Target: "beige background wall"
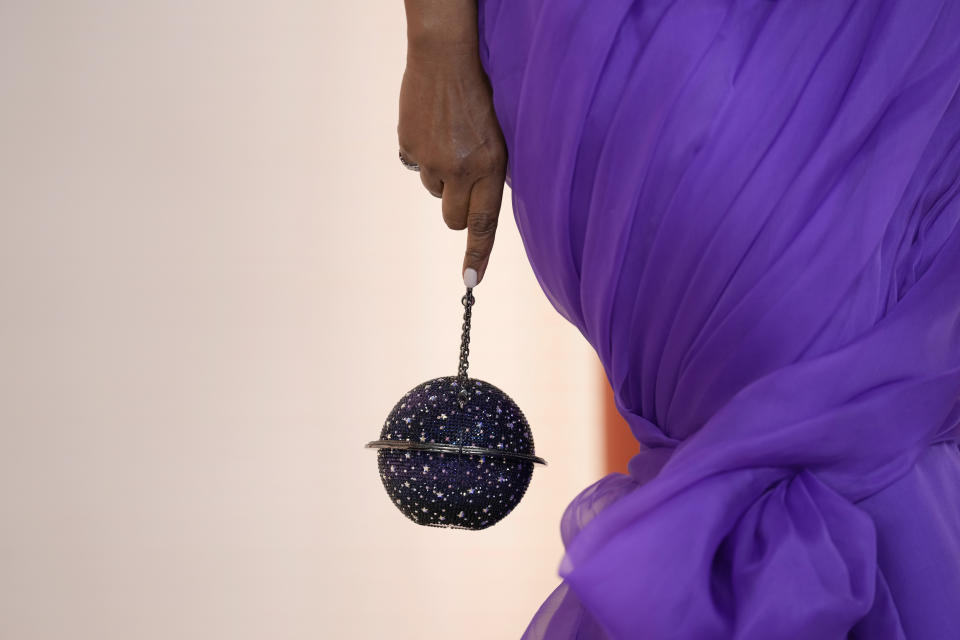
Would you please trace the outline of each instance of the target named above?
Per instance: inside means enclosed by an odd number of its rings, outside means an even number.
[[[0,2],[0,636],[3,640],[516,637],[557,580],[560,514],[574,494],[600,475],[597,363],[589,344],[548,305],[525,259],[506,193],[498,240],[486,279],[477,289],[470,372],[507,390],[527,413],[548,468],[538,469],[523,504],[500,525],[480,533],[418,528],[396,512],[380,486],[373,452],[363,449],[401,394],[424,379],[455,373],[461,315],[459,270],[465,236],[442,225],[439,205],[396,158],[396,107],[405,47],[402,0],[376,2],[50,1],[4,0]]]

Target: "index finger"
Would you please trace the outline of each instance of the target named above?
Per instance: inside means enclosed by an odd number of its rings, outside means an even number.
[[[482,177],[475,182],[471,191],[467,214],[467,241],[463,267],[464,272],[469,268],[475,269],[477,285],[482,279],[492,250],[501,206],[504,186],[503,175],[495,174]]]

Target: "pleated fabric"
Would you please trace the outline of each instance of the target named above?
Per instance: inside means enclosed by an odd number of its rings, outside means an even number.
[[[575,497],[562,518],[561,584],[534,615],[524,638],[776,639],[955,639],[960,637],[960,62],[960,1],[479,0],[480,50],[506,140],[513,212],[533,271],[553,307],[580,330],[599,355],[621,412],[641,446],[625,474],[610,474]]]

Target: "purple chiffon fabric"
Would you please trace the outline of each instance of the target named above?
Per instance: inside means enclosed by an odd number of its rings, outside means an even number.
[[[479,0],[480,49],[507,144],[514,216],[535,275],[551,303],[594,346],[640,449],[625,474],[610,474],[575,497],[562,518],[561,584],[533,617],[524,638],[960,639],[960,26],[960,2],[816,0],[788,1]]]

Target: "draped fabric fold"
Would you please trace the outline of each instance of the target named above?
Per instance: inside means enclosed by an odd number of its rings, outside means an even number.
[[[860,2],[849,0],[786,1],[479,0],[480,49],[507,144],[514,215],[533,271],[551,304],[585,336],[601,359],[621,413],[642,447],[626,474],[608,475],[573,499],[560,524],[566,552],[558,570],[564,581],[533,617],[525,638],[921,639],[954,637],[960,621],[960,579],[931,584],[934,564],[960,574],[960,74],[960,2],[924,0]],[[901,532],[886,513],[906,509],[931,542],[898,549]],[[953,598],[955,613],[931,608]],[[885,497],[903,494],[908,503],[895,505]]]

